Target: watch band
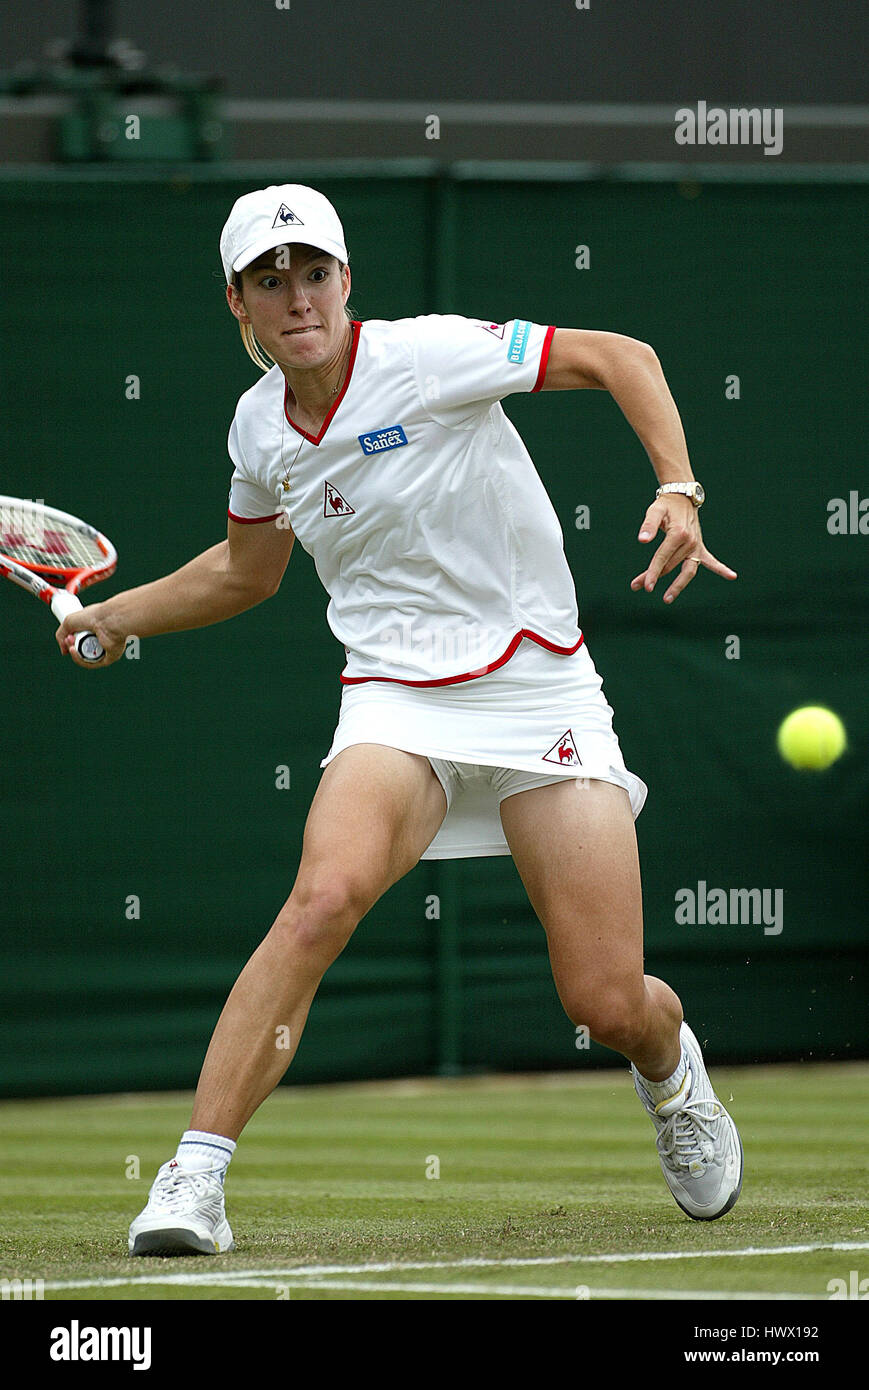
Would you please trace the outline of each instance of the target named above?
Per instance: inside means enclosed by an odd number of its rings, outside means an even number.
[[[673,482],[664,484],[658,487],[655,494],[656,500],[663,494],[673,493],[688,496],[698,509],[705,500],[705,490],[699,482],[693,481],[691,482]]]

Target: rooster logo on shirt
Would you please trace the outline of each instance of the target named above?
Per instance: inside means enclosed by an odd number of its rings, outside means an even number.
[[[326,480],[324,488],[324,516],[335,516],[356,514],[354,510],[335,487]]]

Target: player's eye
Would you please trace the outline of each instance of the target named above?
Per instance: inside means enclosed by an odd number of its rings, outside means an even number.
[[[270,275],[263,278],[260,282],[261,286],[267,289],[275,288],[280,285],[281,282],[277,276]]]
[[[311,278],[319,277],[317,282],[321,283],[324,279],[328,277],[328,270],[324,267],[316,267],[311,274]]]

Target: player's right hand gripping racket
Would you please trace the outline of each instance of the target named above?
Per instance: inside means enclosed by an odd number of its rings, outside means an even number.
[[[117,554],[111,542],[92,526],[67,513],[33,501],[0,495],[0,574],[30,592],[49,605],[59,623],[83,606],[76,595],[81,588],[110,576],[117,566]],[[79,632],[75,639],[75,650],[84,661],[97,662],[103,657],[104,650],[93,632]]]

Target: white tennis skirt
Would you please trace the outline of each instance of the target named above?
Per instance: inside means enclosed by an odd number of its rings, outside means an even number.
[[[344,749],[358,743],[381,744],[428,757],[446,792],[448,809],[443,823],[421,859],[442,859],[510,854],[500,819],[499,802],[516,792],[566,778],[604,780],[627,791],[635,820],[648,796],[645,783],[626,768],[612,724],[613,712],[603,694],[602,683],[584,643],[569,657],[552,652],[525,637],[511,658],[497,670],[465,682],[435,687],[413,687],[391,682],[371,681],[344,687],[337,726],[331,748],[319,766],[325,767]]]

